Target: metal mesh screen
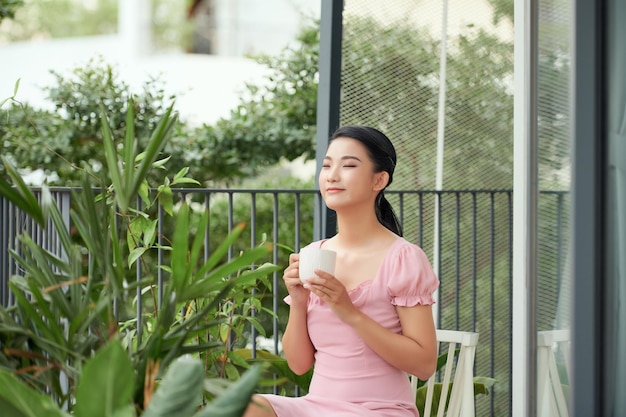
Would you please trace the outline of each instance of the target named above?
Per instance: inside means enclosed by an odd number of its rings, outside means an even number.
[[[547,191],[540,194],[538,215],[537,316],[537,331],[556,330],[569,330],[570,320],[570,301],[569,246],[570,240],[569,228],[570,151],[571,147],[570,110],[570,68],[571,50],[569,41],[570,37],[571,18],[570,3],[560,0],[539,0],[538,49],[538,126],[539,188]],[[562,386],[570,385],[568,360],[567,355],[558,355],[555,350],[555,358]]]
[[[513,167],[513,43],[512,16],[492,8],[488,0],[455,2],[436,0],[346,0],[344,11],[342,82],[340,113],[341,124],[366,124],[380,129],[388,135],[396,147],[398,162],[392,190],[435,190],[441,193],[430,194],[419,202],[403,201],[402,220],[406,238],[422,246],[433,262],[441,282],[437,307],[440,328],[479,331],[480,337],[476,360],[476,375],[497,378],[489,396],[478,396],[476,402],[476,415],[510,416],[511,330],[511,194]],[[454,190],[481,190],[481,193],[455,193]]]
[[[543,1],[539,2],[539,58],[538,87],[539,99],[538,108],[539,154],[540,167],[539,184],[541,190],[570,190],[570,108],[570,56],[569,34],[571,17],[569,3],[558,0]],[[538,326],[539,330],[550,330],[569,323],[568,306],[559,306],[559,303],[568,304],[569,282],[566,258],[568,253],[569,229],[569,209],[563,214],[560,225],[556,225],[554,213],[559,211],[561,206],[569,208],[569,199],[565,194],[564,201],[556,199],[540,199],[539,223],[540,227],[539,245],[539,257]]]

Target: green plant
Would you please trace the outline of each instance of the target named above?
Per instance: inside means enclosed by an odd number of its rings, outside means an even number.
[[[0,384],[3,388],[0,403],[4,417],[29,416],[66,417],[72,415],[79,417],[103,417],[113,415],[120,417],[131,417],[137,415],[131,403],[135,381],[130,359],[119,341],[113,341],[100,350],[85,366],[81,380],[76,393],[77,402],[73,414],[62,411],[50,397],[33,389],[7,371],[0,369]],[[234,383],[225,382],[222,387],[229,387],[218,398],[206,407],[201,407],[203,387],[211,384],[211,380],[204,378],[202,362],[198,358],[178,357],[159,382],[159,388],[155,393],[144,413],[143,417],[207,417],[211,416],[236,417],[242,414],[260,376],[260,367],[253,367],[240,379]]]
[[[266,243],[244,250],[227,262],[222,259],[245,228],[242,224],[226,237],[206,260],[202,255],[208,211],[203,211],[198,224],[190,225],[191,209],[184,199],[175,202],[173,186],[193,182],[184,169],[155,188],[148,185],[149,171],[166,163],[168,158],[159,159],[175,120],[171,105],[158,122],[145,148],[138,147],[132,98],[126,107],[124,139],[115,142],[104,107],[100,109],[104,154],[109,178],[88,169],[83,177],[81,190],[72,193],[71,230],[65,222],[47,187],[42,188],[40,201],[26,185],[8,159],[2,158],[11,183],[0,179],[0,194],[17,206],[43,228],[58,235],[61,251],[54,252],[40,245],[24,230],[19,237],[20,249],[10,252],[24,274],[11,277],[10,289],[15,298],[14,306],[0,308],[0,383],[0,401],[16,416],[45,415],[32,412],[29,407],[35,404],[62,416],[61,407],[77,415],[92,416],[94,404],[106,415],[161,415],[168,402],[159,398],[173,396],[167,391],[178,389],[168,378],[198,380],[194,365],[185,366],[179,357],[191,354],[204,376],[234,379],[240,377],[230,362],[239,360],[229,350],[231,336],[247,324],[259,325],[250,312],[261,307],[252,290],[260,282],[269,287],[267,276],[279,268],[263,261],[271,255],[272,247]],[[194,391],[195,400],[187,401],[201,409],[196,416],[236,416],[242,413],[256,383],[254,367],[241,378],[246,388],[216,396],[209,391]],[[167,221],[153,214],[159,205],[175,223],[172,236],[159,236],[159,221]],[[167,253],[162,262],[149,262],[157,249]],[[91,402],[107,388],[113,390],[96,404]],[[28,388],[15,384],[15,391],[3,388],[20,379]],[[234,408],[223,397],[236,396],[238,406]],[[160,269],[167,276],[162,282],[157,281]],[[140,198],[142,206],[134,204]]]

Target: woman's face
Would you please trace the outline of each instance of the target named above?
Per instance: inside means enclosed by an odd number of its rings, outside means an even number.
[[[373,207],[373,203],[380,190],[384,189],[388,181],[388,174],[384,172],[375,173],[373,164],[364,145],[354,139],[346,137],[339,137],[331,142],[327,150],[319,176],[319,187],[327,206],[333,210],[363,204]]]

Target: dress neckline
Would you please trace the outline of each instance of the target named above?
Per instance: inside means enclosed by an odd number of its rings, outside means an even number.
[[[400,242],[407,242],[403,237],[397,237],[388,248],[386,253],[383,258],[373,278],[368,279],[361,282],[356,286],[350,289],[346,289],[349,294],[359,291],[362,287],[370,285],[378,279],[383,268],[388,261],[396,245]],[[323,239],[318,242],[318,247],[322,248],[322,245],[329,239]]]

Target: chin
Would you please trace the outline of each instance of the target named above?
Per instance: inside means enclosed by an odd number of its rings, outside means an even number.
[[[335,201],[331,201],[333,200],[331,198],[330,201],[328,199],[324,199],[324,201],[326,205],[329,209],[334,210],[336,211],[337,209],[342,207],[342,204],[339,203]]]

